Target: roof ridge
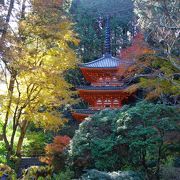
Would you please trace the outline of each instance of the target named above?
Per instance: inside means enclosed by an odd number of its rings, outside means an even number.
[[[80,66],[85,67],[91,67],[95,68],[97,67],[104,68],[102,67],[106,68],[109,67],[113,68],[118,67],[121,63],[121,59],[119,58],[114,57],[110,54],[104,54],[102,57],[96,60],[90,61],[92,62],[85,63],[81,63]]]
[[[102,58],[98,58],[97,60],[90,61],[92,62],[82,63],[82,64],[86,65],[94,63],[99,61],[103,59],[105,57],[100,57]]]

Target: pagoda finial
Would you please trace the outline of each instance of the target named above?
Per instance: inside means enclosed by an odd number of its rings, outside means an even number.
[[[105,54],[110,54],[111,52],[110,53],[111,49],[111,44],[110,40],[111,42],[110,37],[110,19],[109,14],[106,19],[106,23],[105,36]]]

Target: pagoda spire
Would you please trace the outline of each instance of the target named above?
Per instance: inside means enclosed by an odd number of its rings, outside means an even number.
[[[109,14],[106,19],[105,35],[105,55],[110,54],[111,54],[111,45],[110,30],[110,19]]]

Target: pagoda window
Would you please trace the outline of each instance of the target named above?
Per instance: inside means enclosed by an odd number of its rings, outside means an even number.
[[[111,79],[110,77],[106,77],[105,80],[106,85],[109,86],[110,85]]]
[[[103,78],[101,76],[99,79],[99,82],[103,82]]]
[[[103,103],[101,99],[98,99],[96,103],[97,107],[100,108],[103,106]]]
[[[111,107],[111,100],[108,99],[104,101],[104,107],[107,108]]]
[[[102,77],[99,78],[99,83],[102,84],[104,83],[102,82],[104,82]]]
[[[118,108],[119,106],[119,100],[118,99],[114,99],[113,102],[113,107]]]
[[[117,80],[118,79],[114,76],[113,75],[112,81],[116,82]]]

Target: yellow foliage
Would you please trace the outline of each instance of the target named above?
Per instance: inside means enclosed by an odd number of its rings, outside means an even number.
[[[62,125],[68,121],[64,118],[60,117],[59,113],[55,112],[44,112],[42,113],[37,113],[33,114],[33,118],[32,115],[29,119],[31,118],[32,121],[36,121],[36,126],[39,127],[43,127],[45,129],[56,131],[61,127],[64,126]]]
[[[74,51],[70,48],[69,43],[78,44],[79,40],[77,40],[76,35],[72,30],[72,24],[64,17],[60,18],[58,15],[58,9],[53,10],[53,17],[50,15],[50,11],[46,12],[42,11],[41,14],[35,13],[29,13],[26,19],[19,22],[19,31],[21,32],[22,40],[20,41],[12,37],[8,39],[11,41],[11,51],[6,54],[10,58],[8,62],[11,70],[17,74],[13,77],[10,71],[10,73],[7,86],[11,81],[15,82],[11,93],[7,90],[5,95],[3,97],[3,102],[0,108],[1,112],[1,116],[5,117],[5,114],[9,113],[9,118],[12,117],[16,119],[16,121],[23,121],[24,119],[33,121],[36,125],[41,126],[47,129],[54,129],[56,130],[63,125],[66,121],[57,114],[51,112],[52,108],[72,102],[71,98],[74,93],[70,91],[71,85],[64,80],[64,72],[70,68],[74,68],[77,63],[76,55]],[[39,108],[44,106],[47,111],[39,112]],[[10,101],[10,111],[8,108]]]

